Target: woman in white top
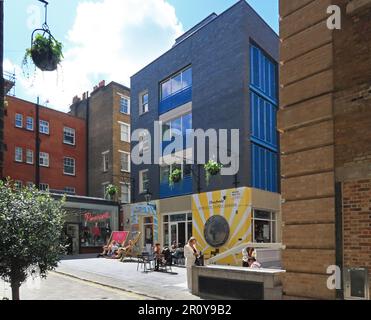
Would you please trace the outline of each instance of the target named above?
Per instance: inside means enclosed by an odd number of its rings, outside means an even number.
[[[242,257],[243,267],[249,267],[248,260],[249,257],[252,257],[256,259],[256,252],[254,248],[249,247],[242,249]]]
[[[196,244],[197,240],[193,237],[191,237],[188,242],[188,243],[184,248],[185,263],[187,270],[187,280],[188,288],[191,292],[192,286],[192,267],[195,263],[196,259],[199,255],[199,253],[196,247]]]

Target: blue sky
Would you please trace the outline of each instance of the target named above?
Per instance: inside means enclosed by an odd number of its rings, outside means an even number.
[[[83,91],[91,90],[93,86],[101,80],[117,81],[129,86],[129,77],[172,46],[175,38],[213,12],[219,14],[238,1],[234,0],[70,0],[66,1],[56,0],[49,0],[48,13],[48,24],[54,36],[64,44],[65,60],[57,72],[49,73],[33,72],[30,78],[24,77],[21,67],[25,49],[30,46],[32,30],[43,22],[43,5],[36,0],[5,0],[5,31],[4,52],[5,60],[4,67],[6,71],[17,72],[16,96],[34,102],[39,95],[42,102],[50,101],[48,106],[68,112],[68,105],[74,95],[81,95]],[[278,34],[278,0],[249,0],[247,1]]]

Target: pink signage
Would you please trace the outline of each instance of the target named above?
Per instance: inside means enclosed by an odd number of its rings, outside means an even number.
[[[85,221],[91,222],[95,222],[105,220],[110,219],[110,213],[107,212],[102,214],[94,215],[91,213],[88,212],[84,214],[84,217]]]

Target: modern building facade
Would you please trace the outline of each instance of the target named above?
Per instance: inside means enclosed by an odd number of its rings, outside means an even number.
[[[144,233],[143,244],[152,244],[157,241],[166,246],[173,242],[183,245],[191,235],[197,236],[207,254],[218,253],[244,241],[254,240],[254,231],[266,242],[279,241],[278,226],[280,201],[278,179],[279,166],[278,155],[279,148],[276,127],[276,115],[278,104],[278,75],[277,71],[278,49],[278,37],[245,1],[240,1],[220,15],[212,14],[176,40],[174,46],[131,78],[132,120],[132,133],[136,132],[139,142],[132,141],[132,151],[137,150],[141,156],[151,156],[152,164],[132,165],[132,176],[136,182],[134,191],[136,202],[131,208],[132,227]],[[239,173],[231,176],[216,176],[207,181],[203,164],[187,164],[194,149],[191,144],[184,142],[182,149],[168,152],[172,132],[181,133],[181,140],[185,141],[191,130],[223,129],[239,129],[239,156],[233,154],[230,136],[227,145],[217,147],[229,153],[232,161],[238,161]],[[204,227],[217,215],[222,217],[229,235],[222,244],[210,245],[210,239],[204,239]],[[228,216],[219,210],[204,212],[197,205],[201,197],[205,203],[226,201],[228,208],[236,201],[237,208]],[[260,194],[260,198],[269,198],[265,206],[255,208],[250,195],[255,192]],[[178,183],[169,184],[169,176],[175,169],[181,169],[182,177]],[[166,165],[166,159],[171,155],[179,160],[177,164]],[[218,161],[218,155],[206,153],[206,162],[210,159]],[[256,229],[250,219],[254,215],[265,222],[256,222]],[[154,127],[155,121],[161,121],[160,133]],[[232,233],[239,233],[241,229],[246,231],[237,237]],[[159,136],[163,138],[162,142],[155,141]],[[153,164],[157,159],[159,164]]]
[[[70,107],[70,113],[85,120],[87,128],[87,143],[86,147],[88,156],[87,166],[86,164],[87,175],[88,195],[92,197],[106,198],[106,188],[109,184],[113,184],[121,190],[115,199],[123,203],[129,203],[131,198],[130,157],[130,89],[113,81],[106,86],[103,80],[98,86],[96,86],[91,94],[85,93],[81,98],[75,97],[73,103]]]
[[[367,278],[371,275],[370,207],[371,195],[371,115],[370,100],[371,57],[369,53],[371,48],[370,30],[371,4],[369,0],[302,1],[280,0],[281,23],[280,28],[281,48],[279,128],[282,132],[281,138],[282,191],[283,243],[286,247],[283,254],[283,266],[286,270],[283,285],[284,295],[288,298],[333,299],[337,298],[356,299],[368,299],[370,295],[370,283]],[[341,14],[341,30],[328,29],[327,21],[330,16],[326,10],[331,5],[339,6]],[[329,271],[334,272],[334,266],[338,267],[337,290],[329,285]]]
[[[36,117],[37,108],[36,104],[10,96],[6,96],[7,106],[5,116],[5,129],[4,134],[5,148],[4,177],[10,177],[17,187],[39,184],[39,189],[62,193],[86,196],[86,173],[85,169],[86,157],[85,147],[86,143],[86,135],[85,122],[79,118],[39,105],[39,124],[37,124]],[[37,146],[37,134],[39,138],[39,146]]]

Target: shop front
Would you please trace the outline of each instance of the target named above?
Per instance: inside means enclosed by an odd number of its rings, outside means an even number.
[[[280,195],[251,188],[243,187],[243,188],[223,190],[200,194],[193,194],[192,200],[193,234],[198,242],[198,247],[204,254],[206,259],[213,257],[240,245],[244,243],[273,243],[280,242],[280,233],[277,226],[280,225]],[[218,261],[218,264],[240,266],[242,258],[241,252],[232,254]]]
[[[66,212],[65,233],[70,242],[69,254],[94,253],[101,252],[102,248],[109,240],[112,231],[119,231],[119,207],[117,203],[101,199],[82,197],[68,196],[64,204],[64,208]],[[57,195],[54,197],[58,198],[61,197]]]

